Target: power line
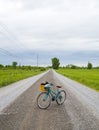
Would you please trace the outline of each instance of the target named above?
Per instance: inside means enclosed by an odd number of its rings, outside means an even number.
[[[14,45],[16,44],[18,47],[19,48],[21,49],[22,48],[26,50],[27,50],[27,47],[23,45],[25,44],[21,43],[15,35],[15,34],[11,32],[7,26],[8,25],[6,25],[0,21],[0,25],[3,29],[4,31],[1,30],[0,33],[1,34],[7,38],[8,40],[13,41],[14,41],[15,44]],[[5,54],[6,55],[13,56],[11,57],[16,57],[20,59],[21,58],[17,56],[12,53],[13,51],[15,51],[10,49],[10,51],[6,50],[8,49],[0,48],[1,53]],[[38,55],[37,57],[37,67],[38,65]],[[33,56],[35,54],[34,52]],[[22,51],[21,50],[21,52],[22,52]],[[23,50],[23,52],[24,52],[24,51]],[[29,53],[29,55],[30,55],[30,54]],[[22,56],[21,55],[21,57],[22,57]]]
[[[18,38],[15,36],[15,34],[10,31],[8,28],[6,24],[3,23],[0,21],[0,25],[7,33],[6,35],[4,32],[0,32],[2,34],[7,37],[6,37],[8,40],[14,41],[14,43],[16,43],[17,46],[18,46],[18,48],[20,48],[20,49],[23,48],[24,49],[27,50],[27,47],[23,43],[18,40]],[[28,53],[28,54],[31,55]],[[22,47],[20,48],[20,47]],[[34,53],[34,54],[36,54]],[[20,46],[19,45],[20,45]],[[13,50],[14,51],[14,50]],[[22,52],[22,51],[21,51]]]
[[[6,25],[0,21],[0,25],[8,34],[8,35],[3,32],[0,32],[10,40],[14,41],[17,45],[18,47],[20,45],[21,49],[22,48],[28,49],[23,45],[25,44],[21,43],[15,35],[15,34],[10,31],[7,26],[8,25]],[[18,44],[19,42],[20,44]]]
[[[14,57],[19,57],[6,50],[2,48],[0,48],[1,53]]]

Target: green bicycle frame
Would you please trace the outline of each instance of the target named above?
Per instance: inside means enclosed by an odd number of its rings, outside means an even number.
[[[60,92],[58,88],[56,91],[54,91],[51,89],[49,89],[48,92],[47,91],[44,97],[44,101],[45,100],[47,99],[49,94],[50,94],[53,100],[56,100],[58,96],[58,95]]]

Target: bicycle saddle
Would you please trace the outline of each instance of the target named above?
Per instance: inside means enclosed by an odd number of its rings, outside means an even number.
[[[56,86],[57,88],[61,88],[63,86]]]

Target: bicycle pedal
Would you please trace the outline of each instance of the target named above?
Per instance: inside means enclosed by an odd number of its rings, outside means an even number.
[[[55,101],[54,97],[53,99],[52,97],[52,101]]]

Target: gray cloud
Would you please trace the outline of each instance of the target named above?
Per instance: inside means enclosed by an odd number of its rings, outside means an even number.
[[[98,52],[99,50],[99,1],[97,0],[81,0],[83,1],[75,0],[52,0],[35,0],[37,1],[31,0],[0,0],[0,15],[2,22],[3,23],[9,28],[7,29],[0,24],[0,44],[1,42],[0,47],[4,48],[14,53],[22,51],[24,52],[24,51],[28,53],[30,51],[40,51],[42,54],[42,51],[46,52],[47,51],[58,53],[61,57],[61,52],[63,51],[67,51],[69,50],[70,52],[75,51],[94,51]],[[13,39],[13,34],[17,37]]]

